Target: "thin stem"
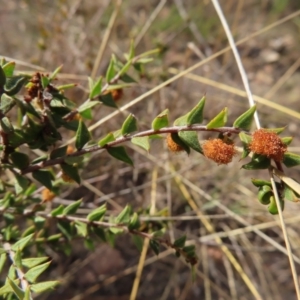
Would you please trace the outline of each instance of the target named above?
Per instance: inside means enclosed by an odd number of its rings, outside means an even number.
[[[212,129],[207,129],[207,127],[202,125],[186,125],[184,126],[179,126],[167,127],[157,130],[152,129],[140,132],[132,135],[124,136],[118,138],[114,141],[108,143],[104,146],[93,146],[82,149],[72,153],[67,156],[54,159],[50,159],[42,162],[38,164],[32,165],[21,171],[21,174],[24,175],[47,167],[52,166],[63,163],[66,157],[75,157],[109,148],[123,143],[131,140],[132,138],[149,136],[158,134],[173,133],[177,133],[181,131],[201,131],[238,134],[244,130],[232,127],[223,127]]]
[[[107,44],[114,25],[118,15],[119,9],[122,3],[122,0],[118,0],[115,7],[108,24],[101,44],[98,52],[91,75],[91,78],[94,79],[96,75],[103,56],[105,49]]]
[[[220,5],[219,4],[218,0],[212,0],[212,2],[219,17],[227,37],[229,43],[233,53],[243,82],[248,98],[250,106],[254,106],[255,104],[252,94],[247,76],[243,65],[238,51],[235,43],[230,29],[227,22]],[[257,112],[256,111],[254,117],[255,119],[256,125],[259,130],[260,127],[260,123]]]
[[[274,195],[281,225],[284,238],[291,269],[295,287],[298,300],[300,299],[300,291],[297,273],[294,262],[293,255],[288,236],[286,226],[284,221],[283,216],[282,210],[278,193],[276,187],[274,176],[271,169],[269,169],[270,178]]]
[[[16,271],[17,275],[18,279],[19,278],[21,286],[21,289],[25,292],[29,285],[29,284],[25,277],[25,273],[19,268],[16,266],[15,261],[15,253],[12,249],[10,244],[8,243],[4,243],[3,247],[7,252],[12,263]],[[32,299],[32,297],[30,294],[30,299]]]

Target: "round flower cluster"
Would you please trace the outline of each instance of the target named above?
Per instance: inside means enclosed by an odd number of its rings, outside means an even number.
[[[167,134],[166,140],[168,149],[172,152],[180,152],[184,150],[183,147],[176,143],[172,138],[172,136],[170,132],[169,134]]]
[[[216,138],[217,139],[212,139],[205,141],[202,145],[203,152],[206,157],[214,161],[218,164],[227,164],[231,162],[233,157],[237,154],[236,150],[234,146],[234,144],[229,144],[224,142],[222,139]]]
[[[279,136],[275,133],[264,129],[260,129],[253,132],[252,137],[252,141],[249,145],[249,150],[250,150],[254,153],[266,156],[269,158],[279,162],[283,160],[284,154],[287,150],[287,146],[283,143]]]
[[[42,200],[43,204],[45,202],[50,202],[56,197],[55,193],[54,193],[50,190],[46,188],[44,188],[42,192]]]

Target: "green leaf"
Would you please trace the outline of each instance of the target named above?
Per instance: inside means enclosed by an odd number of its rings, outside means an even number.
[[[159,247],[160,246],[158,242],[155,240],[151,239],[149,243],[150,248],[153,250],[156,255],[159,255],[160,250]]]
[[[201,147],[199,143],[197,132],[193,131],[180,131],[178,135],[183,142],[194,150],[200,153],[202,153],[203,152]]]
[[[205,97],[203,97],[195,107],[189,112],[183,116],[179,118],[174,121],[174,125],[176,126],[193,125],[191,124],[201,123],[203,120],[203,113],[205,102]]]
[[[152,236],[156,238],[158,238],[164,236],[166,232],[166,228],[161,228],[161,229],[154,232],[153,232]]]
[[[133,78],[127,74],[124,74],[120,76],[120,80],[126,83],[137,83],[137,81]]]
[[[42,86],[44,89],[49,85],[50,81],[48,77],[42,74],[41,78],[41,82]]]
[[[52,181],[55,179],[53,175],[50,171],[46,170],[37,170],[32,173],[33,178],[41,183],[46,187],[51,190],[53,189]]]
[[[287,151],[284,155],[283,164],[287,167],[289,168],[292,167],[300,165],[300,155],[294,153],[288,152]]]
[[[21,259],[22,254],[20,250],[17,250],[15,253],[13,260],[14,260],[14,265],[19,269],[23,268],[22,267],[22,257]]]
[[[269,181],[258,179],[252,178],[251,180],[254,186],[255,185],[257,187],[261,187],[266,185],[271,187],[271,182]]]
[[[0,256],[0,273],[1,273],[7,259],[7,257],[6,253],[2,254]]]
[[[6,95],[12,96],[18,93],[21,89],[26,80],[27,80],[26,77],[22,76],[11,76],[13,77],[8,77],[6,81],[5,88],[4,87]]]
[[[115,220],[117,224],[121,223],[125,223],[129,222],[130,218],[131,211],[131,207],[128,205],[126,205],[124,209],[121,212],[116,218],[116,220]]]
[[[152,127],[154,130],[158,130],[164,127],[167,127],[169,123],[168,117],[169,111],[170,110],[166,109],[158,115],[152,122]]]
[[[77,210],[80,206],[82,202],[82,199],[78,200],[72,203],[71,204],[64,208],[62,215],[70,215],[75,214]]]
[[[110,234],[108,235],[107,233],[107,238],[109,243],[112,244],[114,243],[114,239],[113,238],[114,236],[123,232],[124,232],[124,229],[123,228],[115,227],[110,227],[108,233]]]
[[[123,123],[122,126],[121,130],[121,134],[124,136],[129,134],[135,131],[137,131],[137,121],[134,115],[132,114],[130,114]]]
[[[15,62],[13,61],[11,61],[2,66],[4,72],[7,78],[8,77],[12,77],[14,72],[15,66]],[[3,85],[0,84],[2,87]]]
[[[98,145],[102,147],[106,145],[106,144],[110,142],[115,141],[115,138],[113,133],[110,133],[108,134],[98,142]]]
[[[72,165],[76,163],[77,164],[81,163],[82,161],[83,163],[84,157],[82,156],[67,156],[64,160],[64,162],[70,165]]]
[[[182,249],[186,254],[188,257],[192,257],[195,256],[195,245],[191,245],[183,247],[183,249]]]
[[[249,135],[243,132],[240,132],[239,134],[240,140],[244,143],[248,145],[248,144],[252,142],[252,137]]]
[[[63,171],[63,173],[67,175],[72,179],[80,185],[81,179],[78,172],[78,167],[73,165],[69,165],[69,164],[64,163],[60,165]]]
[[[56,242],[60,240],[62,236],[62,234],[60,233],[52,235],[51,235],[47,237],[47,241],[50,242]]]
[[[287,185],[285,185],[284,188],[284,199],[289,200],[287,201],[298,202],[300,201],[300,195],[295,192],[292,188]]]
[[[132,166],[133,166],[133,162],[126,152],[125,148],[122,146],[118,146],[120,147],[115,147],[107,148],[108,153],[115,158],[124,162]]]
[[[11,161],[12,161],[15,167],[21,170],[24,169],[29,166],[29,158],[26,154],[19,152],[14,152],[10,154]]]
[[[187,142],[186,144],[179,136],[178,133],[171,133],[171,137],[174,142],[180,146],[189,154],[190,154],[190,148],[188,144],[187,146]]]
[[[135,51],[134,46],[135,48],[134,40],[132,39],[130,44],[129,57],[128,55],[129,60],[133,59],[135,55]]]
[[[131,217],[128,225],[128,229],[131,230],[138,229],[140,227],[140,223],[138,214],[135,211],[134,213]]]
[[[139,146],[144,149],[148,152],[150,149],[149,137],[147,136],[143,137],[135,137],[131,139],[131,142],[136,145]]]
[[[241,115],[234,121],[233,126],[233,127],[238,128],[240,128],[246,130],[250,130],[253,119],[256,109],[256,105],[254,105],[244,113]]]
[[[50,258],[46,257],[36,257],[34,258],[28,258],[22,259],[22,266],[27,268],[30,269],[48,260]]]
[[[82,120],[80,120],[78,128],[76,134],[75,146],[77,150],[78,150],[82,149],[85,144],[91,139],[90,133],[89,133],[88,129]]]
[[[120,129],[118,130],[117,130],[114,132],[113,133],[115,139],[116,139],[122,136],[121,131],[121,129]]]
[[[132,237],[133,241],[139,252],[141,252],[143,248],[144,240],[142,237],[136,235],[132,235]]]
[[[32,195],[37,189],[36,185],[32,183],[30,185],[26,190],[24,194],[26,197],[27,195],[27,197]]]
[[[6,81],[6,76],[4,71],[2,67],[0,65],[0,86],[1,88],[5,85]]]
[[[18,249],[22,251],[28,244],[32,239],[34,234],[31,234],[21,239],[14,244],[11,249],[14,251],[17,251]]]
[[[100,238],[103,242],[107,242],[106,235],[106,233],[104,229],[99,227],[93,226],[92,228],[91,226],[91,231],[94,232],[95,235]]]
[[[59,206],[52,210],[50,214],[55,217],[55,216],[62,215],[65,207],[63,205],[59,205]]]
[[[26,288],[23,300],[32,300],[30,288],[30,286],[26,286],[28,287]]]
[[[52,151],[51,151],[50,155],[50,159],[56,159],[54,158],[64,157],[66,154],[68,146],[63,146],[58,148],[57,148]]]
[[[25,277],[29,282],[34,283],[38,277],[39,276],[48,268],[51,262],[46,262],[46,263],[36,266],[32,268],[26,272]]]
[[[276,133],[277,135],[283,132],[286,128],[286,125],[285,127],[277,128],[266,128],[266,130]]]
[[[87,218],[90,222],[95,221],[100,221],[101,219],[105,214],[107,210],[106,205],[107,204],[104,204],[87,215]]]
[[[252,138],[252,137],[243,132],[240,132],[239,135],[241,142],[242,140],[243,146],[243,150],[241,158],[242,159],[246,158],[249,154],[251,152],[248,145],[249,145],[250,142],[251,144]]]
[[[132,60],[130,58],[126,63],[121,69],[119,73],[121,78],[123,75],[123,79],[122,79],[124,82],[124,77],[125,77],[126,80],[128,77],[124,76],[128,70],[129,70],[129,69],[132,64]]]
[[[281,137],[281,141],[287,146],[290,145],[293,139],[293,137],[284,137],[282,139]]]
[[[92,239],[88,238],[87,237],[84,241],[84,245],[86,248],[87,249],[90,251],[94,251],[95,249],[94,243]]]
[[[56,88],[60,91],[64,91],[71,88],[75,87],[79,84],[73,83],[69,84],[68,84],[57,86]]]
[[[93,118],[92,114],[92,110],[93,109],[89,108],[85,110],[81,112],[80,111],[80,116],[85,119],[90,120],[94,119]]]
[[[2,248],[0,248],[0,255],[4,254],[5,252],[6,254],[6,250]],[[1,270],[0,272],[1,274]]]
[[[106,80],[108,84],[115,75],[114,64],[115,66],[115,58],[113,55],[112,57],[109,64],[106,74]]]
[[[101,102],[97,101],[89,101],[84,103],[76,110],[80,113],[84,112],[84,111],[93,107],[99,104]]]
[[[15,269],[14,265],[11,265],[9,269],[7,277],[12,278],[10,279],[15,279],[17,278],[16,273],[16,267]]]
[[[9,134],[14,132],[14,128],[11,123],[8,117],[4,117],[0,119],[0,122],[2,130],[4,133]]]
[[[50,82],[55,79],[57,75],[61,70],[63,66],[64,65],[59,65],[61,66],[57,67],[49,77],[49,82]]]
[[[95,97],[99,96],[101,94],[102,86],[102,77],[99,77],[99,78],[93,85],[90,91],[89,99],[93,99]],[[97,100],[96,102],[98,102]]]
[[[13,288],[12,290],[11,286],[7,280],[5,284],[5,285],[0,288],[0,296],[8,294],[8,293],[12,293],[13,292]],[[15,283],[18,284],[19,284],[19,279],[14,280]],[[3,299],[5,299],[4,297]]]
[[[36,293],[40,293],[46,291],[50,289],[52,289],[59,284],[59,281],[44,281],[46,282],[42,282],[35,284],[31,285],[31,290]]]
[[[63,104],[62,100],[58,99],[55,99],[55,98],[51,100],[50,105],[51,107],[56,108],[62,108],[66,107],[64,103]]]
[[[30,181],[25,177],[18,174],[15,174],[15,190],[17,195],[18,195],[24,191],[25,190],[26,190],[30,183]]]
[[[202,123],[203,119],[203,112],[206,100],[205,95],[199,102],[188,114],[187,120],[187,124],[185,125],[189,125]]]
[[[16,101],[12,98],[6,95],[7,94],[2,94],[0,104],[0,112],[4,115],[10,111],[16,104]]]
[[[270,204],[270,200],[273,195],[273,192],[271,187],[267,185],[260,187],[258,193],[258,199],[261,204],[266,205]]]
[[[88,77],[89,90],[91,91],[93,89],[94,83],[93,79],[90,77]]]
[[[23,290],[18,286],[14,280],[11,280],[8,276],[7,280],[12,289],[14,293],[18,298],[19,300],[23,300],[25,294]]]
[[[184,247],[185,245],[186,240],[186,236],[185,235],[175,240],[173,244],[173,247],[180,248]]]
[[[119,108],[118,107],[115,102],[111,93],[112,92],[108,92],[108,93],[100,95],[99,97],[99,101],[103,103],[105,105],[109,107],[115,108]]]
[[[278,209],[275,198],[273,195],[271,198],[270,196],[270,201],[271,201],[269,206],[268,209],[269,212],[274,215],[278,214]],[[284,206],[284,201],[280,200],[280,205],[283,212]]]
[[[145,57],[146,58],[141,58],[136,61],[141,64],[146,64],[153,61],[153,58]]]
[[[226,124],[227,120],[227,114],[228,110],[226,106],[216,117],[215,117],[206,125],[207,129],[210,129],[222,127]]]
[[[71,222],[66,221],[62,221],[60,220],[57,224],[58,229],[62,232],[63,236],[64,234],[68,240],[71,241],[74,235],[74,233],[73,226],[69,223]],[[69,249],[65,249],[63,250],[67,250]]]
[[[87,236],[88,232],[87,224],[79,221],[77,219],[75,222],[75,226],[77,230],[78,235],[85,237]]]
[[[259,158],[257,159],[252,160],[251,162],[242,166],[243,169],[249,170],[266,169],[270,166],[271,162],[272,161],[268,158],[263,156],[259,156]]]

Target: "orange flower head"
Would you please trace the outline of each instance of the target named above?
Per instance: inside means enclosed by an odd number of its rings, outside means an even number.
[[[279,136],[274,132],[269,131],[265,129],[260,129],[255,131],[252,135],[252,141],[249,145],[249,150],[250,150],[254,153],[266,156],[269,158],[279,162],[283,160],[284,154],[287,150],[287,146],[283,143]]]
[[[50,202],[54,199],[56,195],[50,190],[46,188],[44,190],[43,188],[42,195],[42,202]]]
[[[218,165],[223,164],[227,164],[231,162],[233,157],[236,155],[236,150],[233,143],[229,143],[229,144],[225,143],[222,139],[216,138],[218,139],[213,139],[205,141],[202,146],[204,154],[206,157],[216,162]]]
[[[74,152],[74,148],[70,145],[68,145],[66,152],[67,156],[68,155]]]
[[[71,183],[75,182],[74,181],[71,177],[64,173],[62,173],[61,178],[62,178],[64,182]]]
[[[114,101],[116,102],[122,98],[123,94],[123,89],[120,88],[120,89],[107,90],[103,92],[103,95],[109,94],[110,93]]]
[[[116,90],[111,90],[112,98],[113,96],[114,101],[117,101],[121,99],[123,95],[123,89],[114,89]]]
[[[168,149],[172,152],[180,152],[184,150],[183,147],[176,143],[172,138],[172,137],[171,133],[168,133],[166,139]]]

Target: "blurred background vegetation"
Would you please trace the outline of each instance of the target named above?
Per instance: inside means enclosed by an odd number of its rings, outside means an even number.
[[[210,60],[211,55],[227,47],[228,42],[215,10],[210,1],[183,0],[115,1],[70,0],[8,1],[0,0],[0,55],[17,63],[17,70],[21,72],[50,72],[63,63],[62,74],[58,76],[59,83],[77,82],[77,87],[67,92],[68,96],[77,103],[82,103],[87,97],[88,76],[95,77],[105,73],[112,53],[121,58],[128,51],[131,39],[135,41],[137,54],[159,47],[162,51],[145,69],[145,73],[132,88],[124,90],[124,95],[118,103],[120,107],[183,70],[202,60],[204,64],[191,74],[180,78],[129,109],[140,120],[140,130],[149,128],[153,118],[167,107],[173,120],[193,107],[203,95],[208,97],[204,116],[208,121],[226,106],[229,110],[229,125],[248,107],[239,72],[230,50]],[[197,153],[173,155],[167,152],[165,144],[157,140],[148,154],[129,144],[136,168],[129,167],[109,157],[106,153],[93,154],[84,171],[82,187],[71,185],[53,202],[66,204],[83,197],[86,211],[108,200],[110,210],[117,213],[129,202],[136,210],[148,208],[153,200],[157,211],[163,210],[160,221],[166,221],[170,215],[174,220],[168,223],[168,234],[171,240],[186,233],[189,240],[196,241],[199,260],[196,279],[193,284],[189,268],[169,250],[163,251],[158,257],[148,251],[135,299],[253,299],[252,294],[216,243],[214,237],[219,234],[223,242],[237,259],[245,272],[264,299],[296,299],[288,258],[278,249],[284,243],[277,217],[269,214],[256,198],[256,188],[251,185],[250,178],[267,178],[267,172],[240,170],[242,163],[237,160],[227,166],[218,166]],[[258,105],[258,112],[263,127],[286,127],[285,135],[294,136],[292,152],[299,152],[300,86],[300,2],[296,0],[219,0],[236,41],[246,39],[238,48]],[[42,295],[36,299],[129,299],[141,255],[128,235],[118,238],[113,248],[106,244],[97,244],[93,252],[86,250],[81,240],[73,242],[71,256],[55,252],[50,248],[45,250],[53,261],[46,277],[61,280],[61,285],[49,295]],[[298,203],[286,203],[284,214],[295,256],[300,256],[300,239],[298,227],[300,209]],[[108,132],[120,128],[125,116],[118,115],[96,129],[93,133],[94,138],[99,138]],[[91,124],[112,112],[110,108],[95,109]],[[275,243],[271,244],[257,234],[257,229],[270,236]],[[299,178],[299,170],[287,170],[288,175]],[[208,231],[203,220],[211,224],[215,235]],[[210,133],[200,134],[200,140],[215,136]],[[190,207],[190,200],[197,204],[198,212]],[[251,34],[257,31],[261,32],[251,39]],[[300,267],[296,265],[299,274]]]

